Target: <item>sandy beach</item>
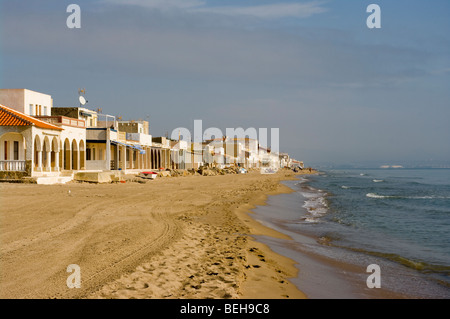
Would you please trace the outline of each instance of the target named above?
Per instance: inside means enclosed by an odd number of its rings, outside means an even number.
[[[274,175],[265,175],[253,171],[248,174],[159,178],[144,184],[133,182],[110,184],[71,183],[63,185],[0,184],[0,241],[1,245],[0,270],[0,298],[254,298],[306,298],[289,280],[298,272],[292,260],[274,253],[266,246],[254,240],[251,235],[265,235],[283,238],[284,235],[262,225],[252,219],[249,210],[258,205],[263,205],[268,195],[292,191],[279,181],[296,178],[291,170],[283,170]],[[66,282],[69,274],[66,269],[69,264],[78,264],[81,270],[81,289],[68,289]]]

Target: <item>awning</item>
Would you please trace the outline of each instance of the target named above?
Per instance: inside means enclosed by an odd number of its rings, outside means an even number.
[[[83,116],[92,117],[92,114],[81,111],[80,110],[80,115]]]
[[[146,152],[141,146],[137,145],[132,145],[132,147],[138,150],[139,150],[140,154],[145,154]]]
[[[131,147],[130,145],[120,142],[112,140],[110,141],[112,144],[121,145],[127,147]]]
[[[138,145],[128,144],[122,142],[111,140],[112,145],[113,144],[120,145],[131,148],[139,150],[140,154],[145,154],[146,152],[142,147]]]

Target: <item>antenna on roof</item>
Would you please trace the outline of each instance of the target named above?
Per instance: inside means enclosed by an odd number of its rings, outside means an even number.
[[[78,89],[79,99],[80,107],[85,105],[88,101],[86,100],[84,96],[85,94],[85,90],[84,88],[82,89]]]

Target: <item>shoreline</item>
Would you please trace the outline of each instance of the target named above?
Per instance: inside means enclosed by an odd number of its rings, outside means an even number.
[[[257,262],[258,258],[254,255],[266,256],[268,260],[275,260],[279,267],[274,266],[264,270],[260,270],[257,268],[250,268],[248,275],[249,279],[243,283],[242,295],[241,299],[278,299],[283,298],[288,299],[307,299],[306,294],[299,289],[292,283],[292,279],[297,277],[299,271],[296,267],[296,261],[284,255],[275,252],[267,245],[256,239],[255,236],[268,236],[274,238],[291,240],[289,236],[265,225],[255,219],[255,214],[252,210],[259,206],[267,205],[267,201],[270,196],[293,192],[292,189],[282,184],[281,181],[294,179],[296,175],[303,175],[306,173],[298,173],[288,178],[282,179],[278,182],[278,190],[262,194],[259,198],[248,207],[240,207],[235,212],[240,219],[249,229],[249,234],[251,238],[247,243],[247,250],[255,253],[250,255],[249,262]],[[276,285],[272,278],[280,277],[280,273],[284,277],[279,279]],[[277,268],[285,268],[282,270]]]
[[[265,245],[255,240],[253,236],[260,234],[280,237],[279,233],[264,226],[252,218],[250,210],[260,204],[264,204],[268,196],[289,191],[280,181],[294,178],[295,173],[289,170],[282,170],[272,175],[262,175],[257,172],[235,175],[171,177],[158,179],[149,183],[104,184],[72,183],[61,185],[0,184],[2,205],[0,231],[2,275],[0,279],[0,298],[137,298],[216,299],[239,298],[292,299],[307,297],[288,280],[298,274],[293,260],[275,253]],[[79,264],[82,274],[82,289],[68,289],[66,285],[67,274],[66,269],[68,264]],[[34,272],[41,275],[29,278]]]
[[[4,270],[0,282],[0,296],[4,298],[19,298],[160,299],[264,299],[355,298],[409,298],[413,297],[385,291],[369,291],[348,274],[355,274],[361,279],[365,274],[355,265],[328,258],[316,252],[301,248],[303,244],[317,245],[320,239],[308,234],[295,234],[258,214],[258,208],[266,208],[270,217],[276,215],[276,208],[271,212],[270,202],[279,195],[286,196],[295,192],[288,181],[297,181],[301,175],[321,174],[316,171],[295,173],[289,170],[280,170],[277,174],[263,175],[256,172],[234,175],[168,177],[143,184],[130,180],[125,184],[108,184],[74,183],[64,185],[0,184],[2,195],[20,198],[27,196],[36,211],[30,210],[24,211],[25,201],[21,200],[1,211],[6,213],[11,207],[14,217],[2,216],[0,266]],[[83,290],[69,290],[60,283],[68,277],[64,269],[49,271],[44,280],[33,282],[28,286],[22,284],[36,268],[52,268],[44,258],[64,264],[79,264],[83,271]],[[57,252],[45,255],[39,252],[51,250],[55,242],[61,242],[61,236],[68,243]],[[51,196],[54,203],[62,201],[56,210],[51,210],[45,200]],[[21,234],[21,230],[30,228],[42,217],[40,226]],[[37,267],[24,266],[23,260],[31,261]],[[117,208],[104,208],[111,201]],[[9,227],[16,222],[18,230]],[[24,215],[25,222],[17,220]],[[56,289],[55,280],[61,284]],[[317,287],[316,278],[322,283]],[[60,220],[53,221],[56,214]],[[88,235],[82,235],[86,228]]]
[[[292,192],[294,191],[280,182],[282,181],[295,179],[295,175],[316,174],[316,171],[295,173],[283,169],[277,173],[285,176],[269,175],[277,177],[271,187],[276,189],[259,193],[246,202],[232,202],[238,205],[230,211],[246,226],[245,233],[238,234],[246,238],[238,249],[245,251],[245,256],[237,256],[246,263],[241,275],[238,292],[234,295],[227,292],[223,295],[214,297],[220,299],[307,299],[306,295],[292,283],[291,279],[297,277],[298,271],[294,260],[281,254],[276,253],[267,245],[257,240],[254,236],[262,235],[282,239],[290,239],[288,236],[269,227],[265,226],[255,219],[251,210],[261,205],[265,205],[269,196]],[[153,264],[147,263],[137,267],[135,272],[123,276],[113,283],[109,283],[86,298],[110,298],[120,290],[124,285],[128,287],[133,282],[141,280],[146,270],[154,270]],[[179,299],[209,299],[213,296],[203,294],[201,285],[204,280],[198,285],[191,285],[191,288],[197,289],[196,294],[188,296],[182,295]],[[123,295],[119,293],[116,297],[123,298],[136,298],[132,293]],[[173,294],[166,294],[163,298],[173,298]],[[227,259],[234,259],[230,255]],[[197,275],[191,275],[192,279]],[[213,276],[218,274],[213,272]]]
[[[5,270],[0,281],[0,297],[5,298],[61,298],[116,299],[278,299],[345,298],[408,298],[412,297],[388,292],[374,291],[356,295],[349,292],[355,288],[363,290],[362,283],[347,275],[346,282],[341,274],[360,272],[355,265],[331,259],[314,252],[295,247],[298,243],[298,238],[258,214],[257,207],[268,207],[270,198],[295,192],[285,181],[296,181],[299,176],[321,173],[316,171],[295,173],[289,170],[281,170],[277,174],[263,175],[256,172],[240,175],[166,177],[149,183],[105,184],[75,183],[64,185],[0,184],[0,190],[22,198],[26,196],[31,197],[37,214],[23,211],[24,203],[18,201],[13,213],[16,217],[1,224],[1,244],[0,267]],[[52,268],[45,259],[63,259],[62,264],[79,264],[83,271],[83,289],[79,290],[59,286],[55,289],[55,281],[64,282],[67,277],[64,269],[49,272],[44,280],[33,282],[28,286],[21,284],[37,268]],[[48,206],[39,202],[44,201],[46,195],[78,206],[71,210],[62,205],[44,217],[38,230],[19,234],[21,229],[28,229]],[[51,250],[54,242],[61,242],[61,237],[76,244],[67,244],[54,254],[44,255],[38,252]],[[307,234],[295,234],[304,238],[304,243],[317,243],[318,238]],[[311,289],[311,277],[321,277],[322,286]],[[55,224],[52,220],[59,210],[67,210]],[[43,198],[26,194],[21,190],[33,190]],[[114,210],[104,209],[110,200],[117,206]],[[17,234],[6,226],[18,222]],[[162,192],[149,198],[142,197],[157,190]],[[17,220],[23,213],[27,221],[23,225]],[[24,266],[23,260],[31,261],[36,267]],[[89,203],[80,203],[80,199],[86,199]],[[94,230],[83,234],[85,228]],[[18,277],[8,282],[7,277]],[[90,203],[95,207],[86,210]],[[34,218],[27,220],[28,214]]]
[[[367,264],[374,263],[383,265],[383,279],[393,280],[394,272],[400,265],[380,257],[359,253],[345,247],[337,246],[329,243],[323,238],[310,232],[300,232],[291,230],[285,226],[290,220],[289,214],[285,215],[286,221],[280,215],[280,220],[270,218],[277,209],[290,206],[278,206],[285,201],[290,201],[288,195],[280,197],[275,196],[269,200],[266,206],[262,206],[260,210],[255,211],[262,223],[287,236],[291,236],[292,240],[288,241],[278,238],[261,236],[257,239],[274,251],[295,261],[302,275],[301,277],[290,278],[295,285],[310,298],[328,299],[333,298],[358,299],[410,299],[425,298],[420,294],[399,290],[395,287],[386,287],[385,283],[381,289],[369,289],[366,285],[366,279],[369,275],[366,270]],[[402,269],[403,276],[407,273],[414,277],[412,269]],[[294,188],[288,187],[294,192]]]
[[[245,264],[240,278],[239,288],[236,294],[230,293],[215,297],[203,294],[201,285],[204,280],[202,280],[200,285],[191,285],[191,288],[198,289],[195,295],[181,296],[181,299],[187,298],[192,299],[226,299],[230,298],[237,299],[307,299],[306,295],[290,280],[297,277],[298,273],[294,260],[281,254],[276,253],[267,245],[257,240],[254,236],[262,235],[282,239],[290,239],[288,236],[269,227],[265,226],[255,219],[251,210],[261,205],[265,205],[269,196],[292,192],[294,191],[280,182],[294,179],[296,175],[313,174],[318,172],[295,173],[288,171],[280,171],[284,176],[270,175],[269,179],[276,176],[276,179],[271,186],[272,190],[261,192],[246,202],[232,202],[238,205],[230,211],[245,225],[245,232],[240,234],[247,239],[241,242],[239,248],[245,255],[238,256]],[[92,294],[87,298],[109,298],[124,286],[128,286],[137,279],[141,281],[146,269],[154,270],[151,264],[139,265],[136,271],[102,287],[101,291]],[[134,298],[133,294],[121,295],[119,292],[118,297]],[[169,294],[163,298],[173,298],[173,295]],[[195,278],[196,274],[190,276]]]

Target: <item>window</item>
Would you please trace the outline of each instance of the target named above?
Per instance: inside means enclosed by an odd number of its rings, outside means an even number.
[[[43,106],[39,105],[39,111],[38,115],[41,116],[42,114],[42,107]]]
[[[19,143],[18,141],[14,141],[14,160],[19,160]]]
[[[31,104],[29,106],[29,115],[33,115],[33,112],[34,106],[35,105]]]
[[[4,143],[4,160],[8,160],[8,143],[6,140]]]
[[[99,150],[99,160],[103,160],[103,152],[102,151],[104,150],[100,149]]]
[[[47,106],[44,106],[44,114],[43,115],[47,116],[48,115],[47,112]]]
[[[88,148],[86,150],[86,160],[91,160],[91,150],[92,149]]]
[[[92,151],[92,160],[96,160],[96,155],[95,152],[96,154],[95,150],[97,149],[93,148]]]

